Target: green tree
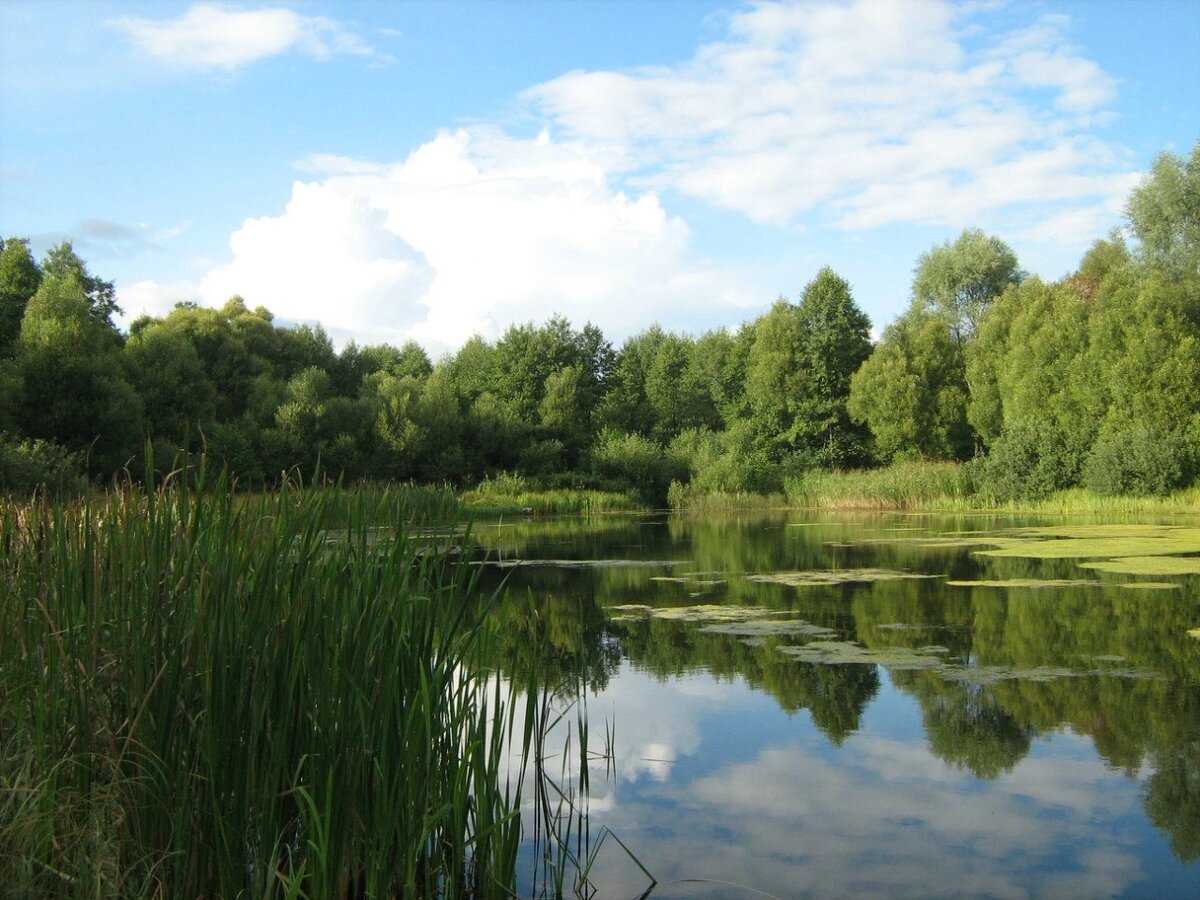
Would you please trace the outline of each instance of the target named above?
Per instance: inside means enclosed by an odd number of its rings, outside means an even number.
[[[952,242],[948,241],[922,255],[918,261],[912,287],[913,304],[917,308],[944,316],[956,341],[960,345],[973,335],[989,305],[1011,285],[1018,284],[1022,277],[1015,254],[1003,241],[976,228],[967,228]]]
[[[100,322],[113,328],[113,316],[121,311],[116,303],[114,286],[112,282],[104,280],[92,275],[81,258],[76,254],[70,241],[63,241],[48,251],[41,264],[42,277],[64,279],[70,276],[74,276],[87,298],[91,315]]]
[[[1200,140],[1187,158],[1166,152],[1158,156],[1146,177],[1132,193],[1126,205],[1126,213],[1130,228],[1138,242],[1138,253],[1143,261],[1173,274],[1193,278],[1200,274]]]
[[[966,417],[967,392],[961,350],[944,315],[912,309],[886,328],[881,342],[851,379],[848,410],[853,420],[869,425],[880,454],[889,461],[915,457],[939,459],[967,459],[973,452],[972,433]]]
[[[12,412],[22,436],[52,441],[88,457],[91,472],[107,476],[139,456],[140,401],[124,377],[120,355],[120,336],[107,322],[95,315],[92,300],[74,273],[64,276],[46,276],[26,308],[12,366],[16,382],[21,385],[21,395]]]
[[[19,333],[26,305],[36,292],[43,277],[29,249],[28,240],[20,238],[0,239],[0,356],[5,355]]]
[[[869,434],[861,424],[852,422],[847,407],[851,378],[871,353],[870,320],[854,303],[848,283],[826,266],[805,288],[797,312],[802,334],[802,357],[799,361],[794,430],[809,452],[824,465],[842,466],[864,463]]]
[[[647,395],[647,377],[666,335],[660,327],[656,325],[627,339],[615,356],[611,372],[605,383],[605,391],[597,412],[598,423],[603,428],[609,428],[619,432],[649,436],[655,429],[656,413]]]

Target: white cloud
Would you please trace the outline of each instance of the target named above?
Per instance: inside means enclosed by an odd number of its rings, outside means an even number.
[[[315,320],[361,341],[398,341],[412,336],[434,350],[453,347],[477,332],[495,338],[512,321],[541,321],[557,311],[579,325],[592,320],[613,340],[657,322],[758,301],[741,281],[690,255],[688,225],[665,211],[654,192],[632,195],[613,189],[603,166],[579,146],[551,141],[545,134],[531,140],[514,139],[487,128],[443,133],[394,166],[325,156],[306,159],[301,168],[322,175],[316,180],[296,183],[283,215],[248,220],[231,238],[232,261],[209,272],[199,285],[203,301],[217,305],[234,292],[288,320]]]
[[[117,301],[122,312],[117,318],[118,325],[126,329],[131,322],[143,315],[161,318],[169,314],[178,302],[194,302],[197,297],[196,285],[183,282],[164,283],[147,280],[117,287]]]
[[[1038,220],[1045,191],[1076,206],[1106,207],[1129,184],[1129,166],[1089,132],[1114,94],[1114,80],[1064,40],[1068,20],[1049,16],[1018,32],[991,36],[985,29],[988,11],[929,0],[858,0],[852,3],[760,3],[732,17],[727,38],[703,47],[686,64],[625,72],[573,72],[530,89],[524,96],[574,139],[618,149],[634,183],[675,190],[770,224],[791,224],[811,213],[843,229],[865,229],[896,222],[955,227],[979,223],[983,216],[1020,224]]]
[[[324,17],[304,16],[284,7],[245,9],[222,4],[196,3],[175,19],[159,21],[131,15],[112,20],[108,24],[125,34],[137,49],[171,67],[190,70],[221,70],[232,72],[250,63],[289,52],[297,51],[319,61],[346,54],[374,57],[379,56],[366,42],[334,21]]]

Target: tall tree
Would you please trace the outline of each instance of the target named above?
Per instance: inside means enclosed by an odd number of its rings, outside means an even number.
[[[851,379],[848,411],[854,420],[869,425],[881,455],[890,461],[913,457],[941,459],[966,459],[973,451],[971,432],[966,416],[966,386],[963,377],[964,366],[960,350],[943,315],[912,308],[886,329],[881,342]]]
[[[1130,228],[1138,240],[1138,252],[1144,261],[1174,274],[1196,277],[1200,272],[1200,140],[1187,158],[1168,153],[1161,154],[1155,161],[1148,175],[1132,193],[1125,208]]]
[[[976,228],[967,228],[952,242],[948,241],[922,255],[919,259],[912,286],[913,305],[928,312],[937,312],[945,318],[956,341],[960,346],[973,335],[989,304],[1009,286],[1018,283],[1022,277],[1015,254],[1003,241]]]
[[[99,278],[91,274],[82,259],[76,254],[70,241],[63,241],[48,251],[41,264],[43,277],[65,278],[73,275],[81,287],[88,301],[91,315],[98,321],[113,327],[113,316],[121,312],[116,303],[114,283]]]
[[[840,466],[865,462],[869,433],[861,424],[852,422],[847,409],[851,378],[871,353],[870,320],[854,303],[848,283],[826,266],[805,288],[797,312],[803,335],[803,357],[800,361],[795,428],[798,437],[824,465]]]
[[[124,377],[120,356],[120,335],[96,315],[85,286],[72,274],[46,277],[26,307],[13,365],[23,393],[14,414],[21,432],[27,436],[49,440],[88,455],[94,472],[107,475],[139,456],[140,401]]]
[[[18,335],[26,306],[40,285],[42,274],[30,252],[27,239],[17,238],[0,239],[0,356],[4,355]]]

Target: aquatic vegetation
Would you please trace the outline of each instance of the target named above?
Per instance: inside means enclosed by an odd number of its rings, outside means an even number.
[[[711,573],[688,573],[675,576],[650,576],[650,581],[674,583],[708,588],[728,583],[725,579],[715,579],[700,577]]]
[[[946,681],[975,686],[985,686],[1007,681],[1047,682],[1067,678],[1079,678],[1099,675],[1138,679],[1159,678],[1158,673],[1130,668],[1093,668],[1083,669],[1049,665],[1037,666],[966,665],[946,658],[950,650],[940,645],[929,645],[912,648],[901,647],[869,648],[858,642],[815,640],[803,645],[777,647],[778,651],[790,658],[801,662],[826,665],[879,665],[894,671],[928,671]],[[1124,661],[1114,656],[1111,661]]]
[[[1142,581],[1140,582],[1124,582],[1115,584],[1114,586],[1125,589],[1144,590],[1178,590],[1182,589],[1182,584],[1175,582],[1166,582]]]
[[[684,622],[743,622],[773,616],[789,614],[762,607],[754,606],[715,605],[711,604],[676,607],[657,607],[632,604],[608,607],[609,611],[613,611],[645,617]]]
[[[770,636],[792,636],[829,637],[837,634],[836,630],[797,619],[788,620],[772,619],[754,619],[745,621],[706,625],[698,629],[700,632],[754,638],[762,638]]]
[[[870,649],[856,642],[815,640],[803,645],[778,647],[779,652],[800,662],[834,665],[857,664],[874,664],[897,670],[942,670],[945,666],[942,656],[950,651],[945,647],[931,646],[913,649],[900,647]]]
[[[452,507],[412,511],[403,488],[384,496],[349,496],[338,489],[288,489],[277,494],[235,497],[222,480],[201,493],[180,478],[157,490],[122,489],[63,506],[41,498],[19,506],[0,504],[0,762],[0,882],[7,897],[509,897],[515,887],[524,758],[513,766],[509,747],[527,748],[534,722],[513,717],[516,696],[491,675],[493,634],[473,593],[472,569],[423,552],[424,521],[448,521]],[[341,518],[340,538],[330,541],[330,509]]]
[[[673,560],[599,559],[487,559],[474,563],[498,568],[531,567],[540,567],[570,569],[625,568],[658,568],[675,566],[683,564],[687,561]]]
[[[750,575],[746,579],[753,582],[779,584],[790,586],[837,585],[911,579],[921,579],[936,578],[942,576],[897,570],[869,568],[800,571]]]
[[[1186,633],[1190,636],[1194,638],[1200,639],[1200,627],[1193,629],[1191,629]]]
[[[1148,556],[1127,556],[1098,562],[1082,563],[1080,567],[1118,574],[1139,575],[1179,575],[1200,574],[1200,557]]]
[[[949,580],[943,583],[949,586],[961,587],[1018,588],[1030,588],[1034,589],[1049,588],[1080,587],[1092,587],[1103,586],[1103,582],[1092,580],[1060,579],[1037,579],[1015,578],[1014,579],[965,581]]]
[[[1160,556],[1182,553],[1200,553],[1200,528],[1177,526],[1080,526],[1074,529],[1062,528],[1043,531],[1028,531],[1028,535],[1049,534],[1055,536],[1044,539],[1037,538],[1008,544],[997,549],[978,551],[979,555],[995,557],[1016,557],[1046,559],[1061,558]]]

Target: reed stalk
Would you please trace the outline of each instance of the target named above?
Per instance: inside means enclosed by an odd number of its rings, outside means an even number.
[[[202,472],[175,473],[158,485],[124,487],[64,504],[41,497],[0,506],[0,883],[15,897],[210,897],[299,898],[512,896],[520,837],[520,776],[513,782],[505,767],[507,748],[514,737],[512,692],[488,674],[490,636],[468,567],[457,563],[443,525],[458,517],[449,491],[287,486],[274,494],[235,495],[222,476],[211,480]]]

